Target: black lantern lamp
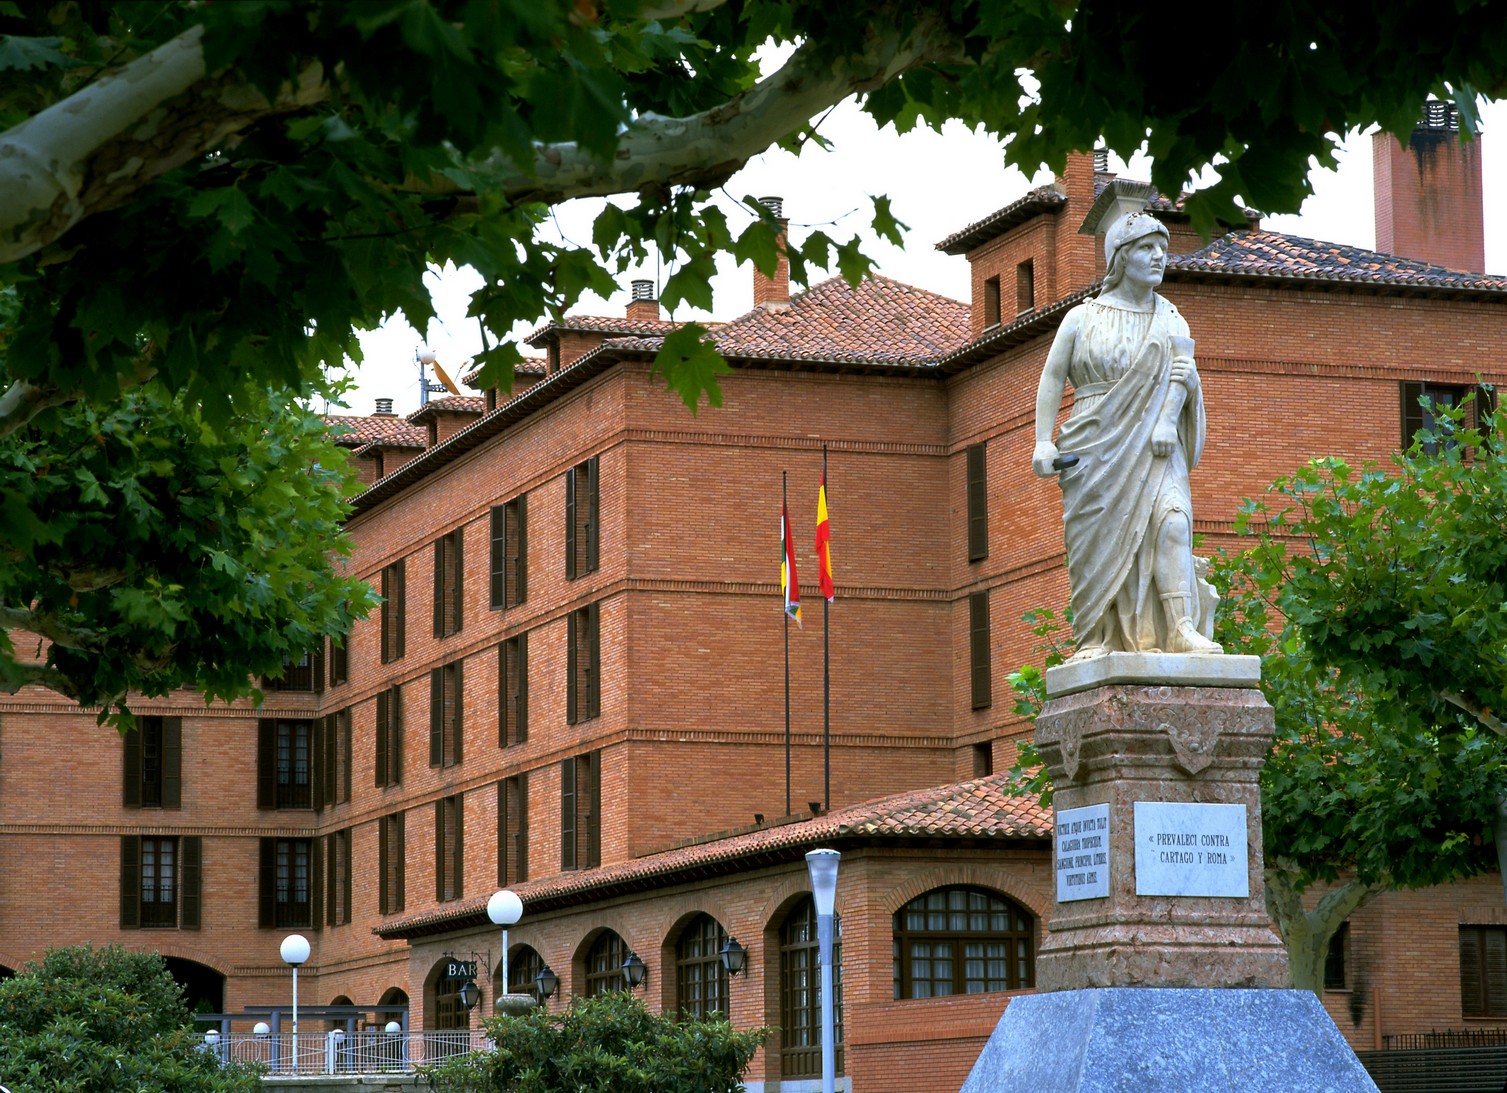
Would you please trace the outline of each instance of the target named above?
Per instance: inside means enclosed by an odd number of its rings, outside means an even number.
[[[479,1003],[481,998],[481,990],[474,980],[468,978],[461,986],[457,992],[460,1003],[469,1014]]]
[[[643,983],[647,974],[647,966],[641,958],[634,952],[630,952],[621,967],[628,986],[630,990],[635,989]]]
[[[746,950],[730,935],[720,950],[720,954],[723,965],[730,975],[735,975],[746,972]]]
[[[541,1001],[546,1000],[554,994],[559,984],[559,978],[550,967],[546,964],[535,978],[535,980]]]

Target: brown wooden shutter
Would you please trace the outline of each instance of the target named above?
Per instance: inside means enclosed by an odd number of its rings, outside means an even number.
[[[141,865],[141,837],[136,835],[121,836],[119,917],[121,929],[134,929],[140,927]]]
[[[578,835],[583,841],[582,851],[579,857],[582,866],[594,868],[600,864],[600,751],[595,751],[577,759],[577,795],[578,807],[581,817],[577,825]]]
[[[258,923],[260,928],[276,928],[276,845],[278,840],[274,837],[261,837],[259,843]]]
[[[491,507],[490,514],[489,604],[491,608],[496,609],[507,607],[508,520],[506,504]]]
[[[528,633],[522,633],[515,638],[516,684],[516,694],[514,702],[515,723],[513,739],[517,743],[524,743],[528,737]]]
[[[498,784],[498,883],[502,888],[527,880],[526,773],[501,780]]]
[[[595,572],[599,567],[600,517],[599,490],[599,457],[593,456],[587,461],[587,483],[589,492],[586,511],[586,572]]]
[[[376,716],[374,759],[375,775],[374,781],[377,788],[381,788],[390,784],[388,767],[389,759],[389,726],[391,690],[383,690],[376,695]]]
[[[1412,381],[1403,381],[1401,385],[1401,425],[1402,429],[1401,446],[1404,450],[1409,447],[1416,433],[1424,427],[1425,417],[1420,402],[1424,389],[1423,383]]]
[[[201,925],[202,879],[202,838],[198,836],[184,836],[179,839],[181,884],[180,899],[180,926],[184,929],[199,929]]]
[[[567,617],[567,722],[573,724],[580,720],[578,705],[579,680],[578,675],[578,611],[571,611]]]
[[[562,761],[560,765],[561,792],[560,803],[561,859],[560,864],[561,870],[577,868],[577,810],[576,763],[573,757]]]
[[[435,838],[435,900],[442,903],[445,899],[446,833],[446,800],[442,798],[435,801],[434,810]]]
[[[389,784],[396,785],[401,782],[403,774],[403,747],[404,713],[402,701],[403,688],[396,685],[390,688],[388,731],[388,768]]]
[[[463,898],[464,884],[464,796],[459,794],[451,798],[452,830],[450,879],[452,900]]]
[[[337,786],[337,803],[347,803],[351,798],[352,789],[353,743],[353,711],[348,707],[337,714],[337,742],[340,758],[340,774]]]
[[[453,674],[451,691],[450,728],[452,736],[452,746],[448,751],[448,761],[453,764],[461,764],[463,757],[464,735],[464,680],[463,661],[457,661],[449,667]]]
[[[311,690],[316,693],[322,693],[325,687],[325,675],[326,671],[325,654],[325,642],[321,639],[316,645],[310,657],[311,664],[312,682]]]
[[[977,709],[985,708],[991,705],[991,666],[989,600],[987,591],[969,595],[970,661],[972,708]]]
[[[599,604],[593,603],[586,608],[585,618],[587,631],[585,652],[587,664],[586,675],[586,719],[599,717],[601,697],[600,675]]]
[[[966,473],[968,556],[970,562],[979,561],[987,556],[988,550],[987,494],[985,445],[981,443],[968,446],[966,456]]]
[[[162,807],[169,809],[181,809],[182,763],[182,721],[179,716],[162,717],[162,787]]]
[[[447,633],[447,600],[445,587],[448,577],[446,550],[448,537],[444,536],[434,542],[433,577],[433,635],[439,637]]]
[[[406,560],[400,560],[393,564],[395,582],[395,629],[393,643],[393,658],[397,659],[405,656],[406,636]]]
[[[395,628],[395,604],[393,600],[393,566],[386,566],[381,572],[381,583],[380,592],[383,602],[380,608],[380,658],[383,663],[389,663],[393,658],[393,635]]]
[[[451,597],[451,608],[449,620],[450,633],[457,633],[463,629],[464,619],[464,561],[463,557],[464,527],[456,529],[453,533],[452,569],[449,575],[449,582]]]
[[[578,498],[577,493],[577,467],[567,469],[565,481],[566,491],[565,514],[565,555],[567,580],[577,578],[577,534],[576,536]]]
[[[513,578],[513,589],[510,607],[525,602],[527,591],[527,494],[522,494],[515,500],[515,518],[513,522],[512,548],[514,556],[511,574]]]
[[[272,718],[259,718],[258,723],[257,764],[257,809],[273,809],[277,807],[276,720]]]
[[[310,807],[316,811],[323,810],[325,799],[325,783],[324,772],[327,765],[325,719],[319,718],[308,723],[310,768],[309,779]]]
[[[443,757],[444,703],[444,691],[443,668],[433,668],[431,672],[429,767],[438,767],[442,765]]]
[[[342,888],[338,874],[340,863],[340,855],[338,851],[338,840],[341,832],[335,832],[323,838],[326,844],[325,863],[327,872],[325,890],[325,907],[321,908],[326,925],[338,925],[338,896]]]
[[[317,930],[322,929],[323,917],[320,912],[323,905],[324,876],[323,847],[323,840],[318,838],[305,840],[309,845],[309,909],[308,924],[310,929]]]
[[[406,813],[400,812],[394,816],[394,826],[396,851],[392,867],[395,884],[395,899],[394,912],[402,911],[406,903]]]
[[[141,807],[141,791],[142,735],[139,727],[134,727],[122,736],[123,745],[122,768],[122,807]]]
[[[348,828],[343,833],[343,863],[341,880],[342,888],[342,924],[348,924],[352,918],[352,887],[353,867],[352,856],[353,830]]]
[[[386,915],[390,913],[391,901],[391,824],[391,817],[383,817],[378,819],[379,852],[378,874],[379,890],[379,914]]]

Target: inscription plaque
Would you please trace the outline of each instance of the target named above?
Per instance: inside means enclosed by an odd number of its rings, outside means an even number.
[[[1109,896],[1109,803],[1105,803],[1055,812],[1054,838],[1057,902],[1064,902]]]
[[[1249,897],[1247,806],[1243,804],[1207,804],[1160,802],[1134,802],[1136,895],[1171,896]]]

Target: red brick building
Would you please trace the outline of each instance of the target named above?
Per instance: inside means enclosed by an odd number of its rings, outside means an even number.
[[[216,1008],[282,1001],[288,986],[277,943],[296,929],[314,941],[301,986],[308,1003],[407,1002],[414,1028],[465,1023],[446,957],[481,954],[494,971],[481,1007],[492,1008],[499,941],[483,907],[503,883],[523,896],[525,918],[509,933],[515,990],[548,965],[563,997],[619,985],[629,952],[643,960],[646,998],[663,1009],[726,1009],[737,1024],[778,1026],[750,1075],[757,1090],[812,1088],[815,945],[803,852],[819,845],[840,849],[842,1072],[861,1093],[955,1090],[1013,991],[1027,988],[1050,909],[1050,816],[1000,790],[1018,732],[1006,677],[1033,649],[1021,613],[1066,599],[1057,491],[1029,473],[1036,382],[1057,323],[1103,272],[1099,242],[1077,229],[1107,177],[1083,157],[1052,186],[1035,190],[940,244],[972,265],[969,305],[878,277],[854,289],[832,280],[792,297],[781,276],[761,281],[754,311],[713,331],[730,364],[720,407],[689,414],[650,371],[666,321],[641,297],[623,318],[573,317],[536,334],[547,358],[508,396],[439,399],[412,415],[354,418],[348,441],[367,480],[350,523],[354,566],[388,601],[337,650],[312,659],[258,710],[148,702],[142,732],[124,743],[40,690],[0,701],[0,964],[14,968],[48,945],[89,940],[156,949]],[[1214,546],[1230,541],[1236,503],[1316,453],[1381,461],[1402,444],[1419,391],[1447,397],[1506,377],[1507,279],[1263,231],[1256,220],[1205,247],[1170,203],[1158,202],[1176,250],[1163,291],[1189,318],[1210,414],[1207,453],[1193,480],[1198,531]],[[1355,916],[1330,1011],[1358,1049],[1389,1035],[1507,1019],[1472,997],[1461,951],[1507,944],[1501,887],[1495,876],[1438,891],[1385,897]],[[831,801],[824,801],[821,608],[815,590],[813,510],[825,450],[837,595],[831,610]],[[790,630],[791,721],[788,787],[782,621],[776,555],[782,480],[788,480],[806,626]],[[1439,155],[1392,174],[1379,209],[1399,209],[1436,182]],[[717,955],[731,937],[746,953],[746,971],[730,978]]]

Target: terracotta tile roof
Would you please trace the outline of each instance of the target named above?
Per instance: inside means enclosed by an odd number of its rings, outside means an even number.
[[[523,361],[516,364],[514,368],[515,375],[541,377],[547,374],[547,362],[545,358],[540,356],[526,356]],[[483,368],[478,367],[460,376],[459,382],[467,386],[476,387],[476,382]]]
[[[718,348],[728,359],[798,361],[928,367],[966,342],[970,334],[968,305],[882,276],[870,276],[853,288],[840,278],[832,278],[791,297],[789,308],[780,310],[757,308],[711,332]],[[656,349],[658,341],[641,339],[620,343],[623,348]]]
[[[548,336],[557,332],[576,332],[597,333],[621,337],[642,337],[668,334],[683,323],[671,320],[652,320],[635,318],[568,314],[563,321],[546,323],[528,335],[524,340],[527,344],[538,346],[547,340]]]
[[[414,447],[423,448],[428,440],[426,430],[409,424],[406,420],[395,415],[348,415],[326,414],[323,418],[330,427],[344,430],[336,439],[336,443],[344,447],[361,448],[371,444],[403,448]]]
[[[406,420],[411,423],[416,422],[443,412],[473,415],[485,413],[485,399],[481,396],[460,396],[448,395],[440,398],[433,398],[426,404],[406,415]]]
[[[948,236],[936,244],[936,249],[951,255],[963,254],[1025,222],[1040,213],[1057,209],[1066,203],[1067,197],[1051,185],[1034,188],[1022,197],[983,218]]]
[[[704,840],[602,868],[566,874],[514,886],[528,913],[682,883],[689,879],[738,872],[761,864],[798,860],[809,847],[919,838],[1001,842],[1050,839],[1053,815],[1036,800],[1007,794],[1008,775],[1000,774],[971,781],[912,791],[833,811],[823,816]],[[472,898],[441,910],[414,914],[382,924],[374,932],[389,939],[447,932],[486,923],[485,898]]]
[[[1261,277],[1491,293],[1507,293],[1507,277],[1451,270],[1429,263],[1342,244],[1325,242],[1262,230],[1232,232],[1191,253],[1169,257],[1168,270],[1186,274],[1211,273]]]

